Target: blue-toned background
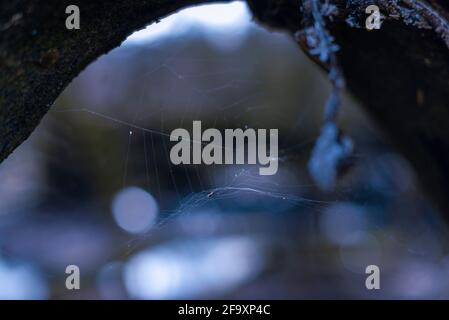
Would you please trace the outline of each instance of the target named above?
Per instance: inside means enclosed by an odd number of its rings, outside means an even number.
[[[38,299],[109,298],[169,299],[188,298],[449,298],[449,265],[446,228],[418,188],[412,169],[365,116],[350,97],[346,97],[340,124],[355,139],[357,163],[341,180],[334,193],[322,193],[315,187],[306,170],[311,149],[319,133],[323,109],[330,87],[325,75],[307,59],[288,36],[260,28],[252,21],[244,3],[236,2],[226,5],[212,5],[186,9],[133,35],[120,47],[90,65],[63,93],[34,134],[0,166],[0,298]],[[181,127],[191,131],[192,120],[201,120],[204,127],[229,128],[279,129],[279,172],[274,176],[259,176],[257,166],[174,166],[169,162],[170,131]],[[65,267],[72,264],[79,266],[81,273],[81,290],[71,292],[65,288]],[[365,267],[374,264],[381,269],[381,291],[368,291],[365,287]]]

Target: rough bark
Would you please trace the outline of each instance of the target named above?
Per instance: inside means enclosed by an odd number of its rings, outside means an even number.
[[[425,189],[449,220],[449,115],[449,5],[443,0],[329,0],[338,10],[323,14],[326,26],[340,48],[337,54],[349,90],[361,103],[415,167]],[[9,0],[0,2],[0,162],[4,159],[22,142],[27,138],[62,90],[81,70],[100,55],[119,45],[131,32],[188,5],[210,2],[206,0],[178,0],[174,1],[150,0],[76,1],[82,10],[82,26],[80,31],[65,30],[65,8],[70,2],[62,1]],[[311,24],[310,4],[312,0],[247,0],[256,18],[265,25],[286,30],[294,34]],[[369,32],[363,28],[366,17],[365,8],[370,4],[377,4],[387,19],[380,30]],[[298,42],[310,57],[325,69],[329,67],[319,61],[311,54],[307,43],[298,38]]]
[[[328,25],[335,41],[340,47],[338,58],[346,80],[348,90],[356,97],[392,141],[414,166],[426,192],[436,203],[446,220],[449,221],[449,28],[448,20],[449,4],[443,1],[397,0],[351,0],[330,1],[338,7],[337,14],[328,19]],[[249,1],[257,17],[265,23],[294,32],[307,26],[308,3],[315,0],[303,1],[302,17],[298,17],[298,11],[294,8],[296,1],[268,1]],[[364,27],[366,16],[365,9],[370,4],[377,4],[386,18],[380,30],[368,32]],[[300,45],[308,52],[307,44],[299,40]],[[319,63],[314,56],[310,57]],[[329,67],[321,64],[325,69]]]
[[[159,0],[70,1],[60,0],[0,0],[0,162],[4,160],[13,150],[29,136],[58,96],[74,77],[90,63],[103,54],[120,45],[123,40],[134,31],[160,19],[182,8],[199,3],[213,2],[209,0],[175,0],[171,1]],[[67,6],[76,3],[81,11],[81,30],[69,30],[64,26],[68,15],[64,12]]]

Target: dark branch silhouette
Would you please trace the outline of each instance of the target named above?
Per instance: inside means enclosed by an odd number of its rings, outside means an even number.
[[[442,0],[247,0],[256,19],[265,26],[289,32],[307,54],[327,72],[332,71],[332,64],[320,58],[305,37],[301,37],[301,32],[313,25],[315,1],[320,1],[321,13],[327,32],[339,48],[335,55],[349,91],[359,100],[366,110],[414,166],[426,190],[449,220],[449,113],[449,4]],[[76,1],[81,10],[81,30],[69,30],[65,29],[65,7],[72,2],[57,0],[40,1],[30,0],[6,0],[0,2],[0,162],[28,137],[62,91],[79,72],[98,57],[119,45],[132,32],[183,7],[213,1],[201,0],[182,0],[164,1],[154,0]],[[380,30],[367,31],[365,27],[366,7],[372,4],[378,5],[385,19]]]

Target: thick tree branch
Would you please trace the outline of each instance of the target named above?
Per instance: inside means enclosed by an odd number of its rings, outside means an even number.
[[[329,2],[337,7],[337,14],[330,19],[330,31],[340,48],[338,56],[347,84],[347,88],[360,102],[392,141],[414,166],[427,194],[433,199],[449,222],[449,50],[449,4],[443,1],[405,0],[335,0]],[[254,0],[249,2],[258,19],[266,24],[294,32],[306,27],[311,0],[301,1],[300,17],[294,8],[298,1],[286,1]],[[377,4],[386,18],[381,30],[368,31],[364,28],[366,16],[365,9],[369,4]],[[305,52],[310,53],[307,43],[298,39]],[[318,59],[309,54],[318,64],[327,69]]]
[[[449,5],[443,0],[319,0],[337,8],[334,13],[322,13],[329,31],[340,48],[337,56],[349,90],[356,97],[414,165],[426,189],[449,219],[449,108]],[[20,143],[26,139],[63,89],[82,69],[102,54],[119,45],[132,31],[188,5],[210,2],[206,0],[177,0],[171,1],[153,0],[77,1],[82,11],[82,27],[80,31],[65,30],[65,8],[70,2],[58,0],[37,1],[33,0],[6,0],[0,2],[0,161],[7,157]],[[293,35],[310,25],[310,11],[312,0],[247,0],[256,18],[265,25],[286,30]],[[377,4],[387,19],[380,30],[368,32],[364,27],[366,17],[365,8],[371,4]],[[324,68],[329,68],[312,54],[307,42],[297,38],[298,43],[310,57]]]

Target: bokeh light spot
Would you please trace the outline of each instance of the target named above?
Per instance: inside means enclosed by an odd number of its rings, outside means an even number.
[[[140,188],[136,187],[128,187],[123,189],[116,194],[112,204],[112,210],[115,221],[124,230],[133,234],[147,231],[153,224],[156,218],[158,211],[158,207],[156,202],[152,195]]]

